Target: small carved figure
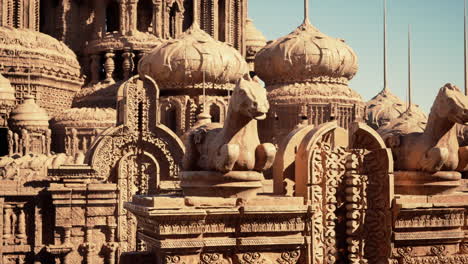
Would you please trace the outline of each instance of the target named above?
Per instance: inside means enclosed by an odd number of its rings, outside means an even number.
[[[400,170],[423,171],[432,173],[439,171],[454,171],[457,167],[459,163],[459,146],[457,138],[456,124],[464,124],[468,122],[468,97],[463,94],[457,87],[451,84],[447,84],[440,89],[431,109],[429,116],[427,125],[423,133],[416,132],[405,134],[391,134],[384,137],[387,145],[392,148],[395,158],[395,169]]]
[[[248,74],[238,81],[230,100],[227,116],[223,127],[221,124],[211,123],[199,126],[189,131],[186,137],[186,154],[184,157],[184,170],[196,171],[197,170],[216,171],[225,173],[233,170],[240,171],[263,171],[271,167],[276,153],[275,147],[270,143],[261,144],[258,135],[257,120],[262,120],[266,118],[266,114],[269,108],[269,104],[266,95],[266,91],[257,80],[252,80]]]

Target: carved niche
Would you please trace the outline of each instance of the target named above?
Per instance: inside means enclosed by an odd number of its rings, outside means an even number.
[[[124,209],[123,205],[126,201],[130,201],[134,194],[153,194],[163,192],[162,182],[173,182],[177,180],[184,151],[183,145],[179,138],[168,128],[160,123],[157,113],[157,104],[159,96],[158,87],[150,77],[140,80],[137,75],[122,84],[118,91],[117,102],[118,109],[117,118],[118,126],[104,131],[96,140],[86,158],[88,163],[109,183],[117,183],[119,192],[118,216],[117,223],[118,227],[117,236],[119,242],[127,242],[119,248],[123,252],[136,250],[136,222],[133,216]],[[161,175],[166,175],[166,178],[161,178]]]
[[[364,123],[352,123],[347,131],[339,126],[336,122],[330,122],[312,128],[303,138],[297,150],[295,162],[295,196],[301,196],[310,202],[313,212],[311,218],[311,241],[312,263],[390,263],[391,251],[391,202],[393,198],[393,168],[391,152],[385,145],[379,135]]]

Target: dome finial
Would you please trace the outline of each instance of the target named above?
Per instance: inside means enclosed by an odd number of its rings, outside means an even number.
[[[411,98],[411,88],[412,83],[411,76],[411,26],[409,23],[408,28],[408,111],[411,110],[412,101]]]
[[[309,0],[304,0],[304,24],[310,24],[309,15]]]
[[[468,95],[468,57],[467,48],[468,50],[467,43],[467,7],[466,0],[464,2],[464,72],[465,70],[464,77],[465,91],[465,95]]]
[[[194,27],[199,28],[198,19],[198,2],[197,0],[193,0],[193,20],[192,27],[194,28],[196,28]]]
[[[384,15],[383,13],[384,21],[383,20],[384,28],[384,38],[383,43],[384,41],[384,48],[383,46],[384,52],[384,59],[383,57],[384,63],[384,86],[383,90],[386,91],[388,90],[387,62],[387,0],[384,0],[384,11],[383,9]]]

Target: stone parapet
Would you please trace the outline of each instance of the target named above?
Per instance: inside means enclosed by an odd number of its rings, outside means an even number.
[[[310,241],[310,222],[312,211],[310,206],[304,204],[303,197],[284,197],[260,196],[247,200],[236,198],[188,197],[140,196],[134,196],[132,202],[126,203],[125,208],[135,214],[137,219],[139,228],[138,237],[146,243],[148,250],[154,254],[154,263],[213,263],[206,260],[214,258],[220,261],[215,263],[230,263],[237,261],[241,263],[267,263],[284,260],[284,263],[308,263],[311,254]],[[248,262],[253,259],[257,262]]]
[[[466,216],[468,212],[468,194],[460,192],[447,195],[406,195],[396,196],[394,203],[394,238],[393,259],[398,260],[398,263],[468,263],[467,239],[467,228],[468,228]]]

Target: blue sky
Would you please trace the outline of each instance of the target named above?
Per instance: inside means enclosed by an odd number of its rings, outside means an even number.
[[[408,23],[412,28],[412,72],[413,102],[420,105],[424,111],[428,113],[439,88],[449,81],[464,90],[463,45],[463,0],[387,0],[388,58],[388,70],[389,88],[403,100],[407,100],[407,35]],[[360,93],[364,100],[369,100],[383,88],[383,0],[310,0],[310,21],[324,33],[330,36],[345,39],[358,55],[359,61],[359,70],[349,86]],[[286,35],[302,23],[303,17],[303,0],[249,0],[249,16],[257,27],[270,40]]]

